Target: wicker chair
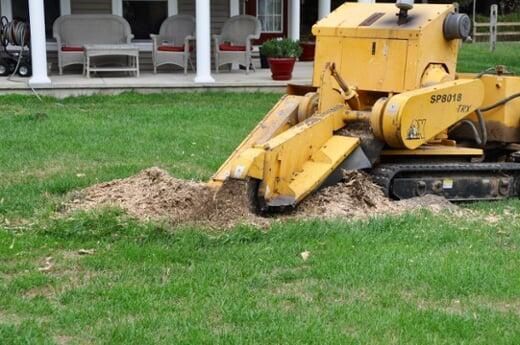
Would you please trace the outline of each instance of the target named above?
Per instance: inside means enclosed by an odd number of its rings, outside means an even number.
[[[187,73],[189,63],[194,71],[192,60],[192,53],[193,47],[191,43],[194,39],[196,22],[194,17],[189,15],[175,15],[167,18],[161,25],[159,34],[151,34],[150,36],[153,42],[152,58],[153,58],[154,73],[157,73],[157,67],[167,64],[171,64],[180,66],[184,68],[184,73]]]
[[[225,22],[220,35],[213,35],[215,56],[215,69],[218,74],[220,65],[235,63],[242,65],[246,68],[246,74],[248,73],[251,65],[252,40],[260,38],[261,30],[261,23],[256,17],[248,15],[238,15],[230,18]]]
[[[53,34],[57,42],[58,50],[58,60],[59,74],[62,75],[64,66],[84,63],[84,45],[89,44],[130,44],[133,37],[129,23],[123,17],[106,14],[87,15],[79,14],[77,15],[64,15],[55,20],[53,27]]]

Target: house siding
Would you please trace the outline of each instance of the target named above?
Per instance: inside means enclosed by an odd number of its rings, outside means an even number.
[[[211,13],[211,34],[220,34],[223,25],[228,18],[229,20],[229,10],[230,12],[229,0],[212,0],[210,5]],[[195,16],[195,0],[179,0],[178,4],[178,8],[179,14],[189,14]],[[213,40],[211,46],[212,53],[211,54],[211,66],[214,67]],[[196,63],[196,57],[194,57],[194,63]]]
[[[229,17],[230,6],[229,5],[229,0],[212,0],[211,3],[211,34],[219,34],[222,27],[224,23]],[[179,0],[178,7],[180,14],[190,14],[195,16],[195,1],[191,0]]]
[[[112,7],[111,0],[71,0],[71,10],[72,14],[110,14],[112,11]]]
[[[111,0],[71,0],[71,12],[74,14],[96,14],[103,13],[110,14],[112,11],[112,4]],[[229,0],[213,0],[211,3],[211,28],[212,34],[218,34],[224,23],[229,17],[230,6],[229,5]],[[190,14],[195,16],[195,0],[179,0],[178,7],[180,14]]]

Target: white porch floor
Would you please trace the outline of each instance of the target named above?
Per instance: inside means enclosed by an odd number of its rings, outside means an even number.
[[[126,76],[111,76],[108,72],[100,76],[93,76],[89,79],[80,74],[50,75],[51,84],[36,88],[37,94],[48,95],[62,98],[63,97],[101,93],[110,94],[133,90],[139,92],[183,91],[212,90],[239,91],[283,91],[288,83],[299,84],[311,84],[313,63],[303,62],[298,62],[295,67],[292,81],[275,81],[271,79],[270,69],[258,69],[246,75],[244,70],[222,71],[218,73],[212,73],[216,83],[198,84],[193,81],[196,73],[189,71],[187,75],[180,72],[160,72],[156,74],[149,72],[142,72],[140,77]],[[32,93],[31,89],[27,84],[28,79],[15,77],[13,82],[4,77],[0,77],[0,94],[19,93]]]

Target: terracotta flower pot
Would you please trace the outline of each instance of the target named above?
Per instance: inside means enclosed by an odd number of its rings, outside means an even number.
[[[314,61],[315,53],[315,42],[300,42],[300,45],[302,49],[302,53],[299,59],[301,61]]]
[[[296,60],[293,56],[292,58],[270,58],[268,59],[272,75],[272,80],[289,80],[292,78],[292,74]]]

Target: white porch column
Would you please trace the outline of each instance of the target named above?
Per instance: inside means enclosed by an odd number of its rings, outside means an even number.
[[[1,15],[7,17],[10,22],[12,19],[12,7],[11,0],[0,0],[0,9]]]
[[[114,15],[123,16],[122,0],[112,0],[112,14]]]
[[[71,0],[60,0],[60,15],[70,15],[71,13]]]
[[[178,15],[178,0],[168,0],[168,16]]]
[[[229,15],[231,16],[229,17],[235,16],[240,14],[240,4],[239,0],[229,0],[230,11]]]
[[[299,40],[300,38],[300,0],[289,0],[289,38],[293,39],[294,40]]]
[[[197,72],[194,81],[197,83],[212,83],[215,81],[211,75],[211,41],[210,30],[211,26],[210,9],[210,0],[196,0],[196,58]]]
[[[31,54],[33,75],[29,82],[32,85],[36,85],[47,84],[51,82],[47,74],[47,61],[46,48],[45,25],[44,5],[43,0],[29,0],[29,13],[31,37]]]
[[[329,15],[331,11],[331,0],[319,0],[318,16],[318,20],[319,20]]]

